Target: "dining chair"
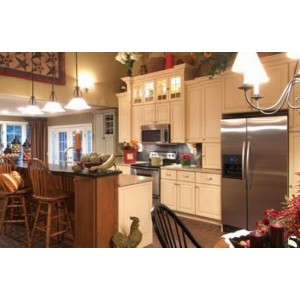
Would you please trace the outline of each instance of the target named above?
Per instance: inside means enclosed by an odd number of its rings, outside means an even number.
[[[160,243],[163,248],[188,248],[193,247],[198,248],[202,248],[201,244],[196,240],[188,229],[184,224],[172,210],[165,205],[161,203],[157,203],[152,207],[151,212],[152,221],[154,228],[156,234]]]
[[[29,174],[31,179],[33,191],[33,197],[38,203],[34,222],[30,242],[30,247],[32,247],[36,231],[39,231],[45,234],[45,246],[46,248],[50,247],[50,239],[53,237],[57,237],[59,243],[66,232],[71,231],[72,236],[74,239],[74,230],[70,218],[66,202],[69,198],[69,194],[65,192],[58,190],[55,183],[54,177],[50,171],[46,163],[39,159],[34,158],[29,160],[28,165]]]
[[[24,183],[22,178],[18,172],[16,172],[17,167],[13,160],[7,157],[0,156],[0,185],[2,192],[2,214],[0,220],[0,237],[4,228],[6,234],[7,229],[7,225],[10,225],[10,235],[12,238],[12,230],[14,224],[24,224],[25,226],[26,233],[28,244],[30,244],[30,237],[29,214],[28,210],[30,204],[32,188],[24,186]]]

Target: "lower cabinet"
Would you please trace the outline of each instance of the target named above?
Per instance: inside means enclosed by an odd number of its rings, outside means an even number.
[[[123,171],[122,172],[122,174],[125,174],[130,175],[131,173],[131,167],[129,164],[128,166],[122,165],[116,165],[117,170]]]
[[[202,173],[191,171],[179,171],[175,170],[161,169],[161,202],[173,210],[216,220],[221,220],[220,176],[219,174]]]
[[[221,169],[221,144],[217,142],[215,143],[206,143],[206,142],[202,144],[202,164],[203,168],[212,169]]]

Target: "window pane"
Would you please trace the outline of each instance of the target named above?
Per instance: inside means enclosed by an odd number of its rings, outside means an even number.
[[[67,147],[67,132],[59,132],[59,163],[64,163],[65,159],[64,155],[64,151]]]

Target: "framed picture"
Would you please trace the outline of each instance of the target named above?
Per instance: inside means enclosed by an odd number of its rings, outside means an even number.
[[[31,80],[33,75],[33,80],[46,83],[52,83],[52,72],[54,75],[54,83],[58,85],[65,85],[66,81],[65,70],[65,54],[61,52],[0,52],[0,75],[16,77]]]

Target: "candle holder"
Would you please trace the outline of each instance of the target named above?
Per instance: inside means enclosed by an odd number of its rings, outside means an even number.
[[[275,222],[270,224],[269,237],[270,247],[273,248],[284,248],[284,226],[278,222]]]
[[[250,248],[263,248],[264,246],[264,234],[259,230],[253,230],[252,232],[251,230],[249,237],[250,235]]]

